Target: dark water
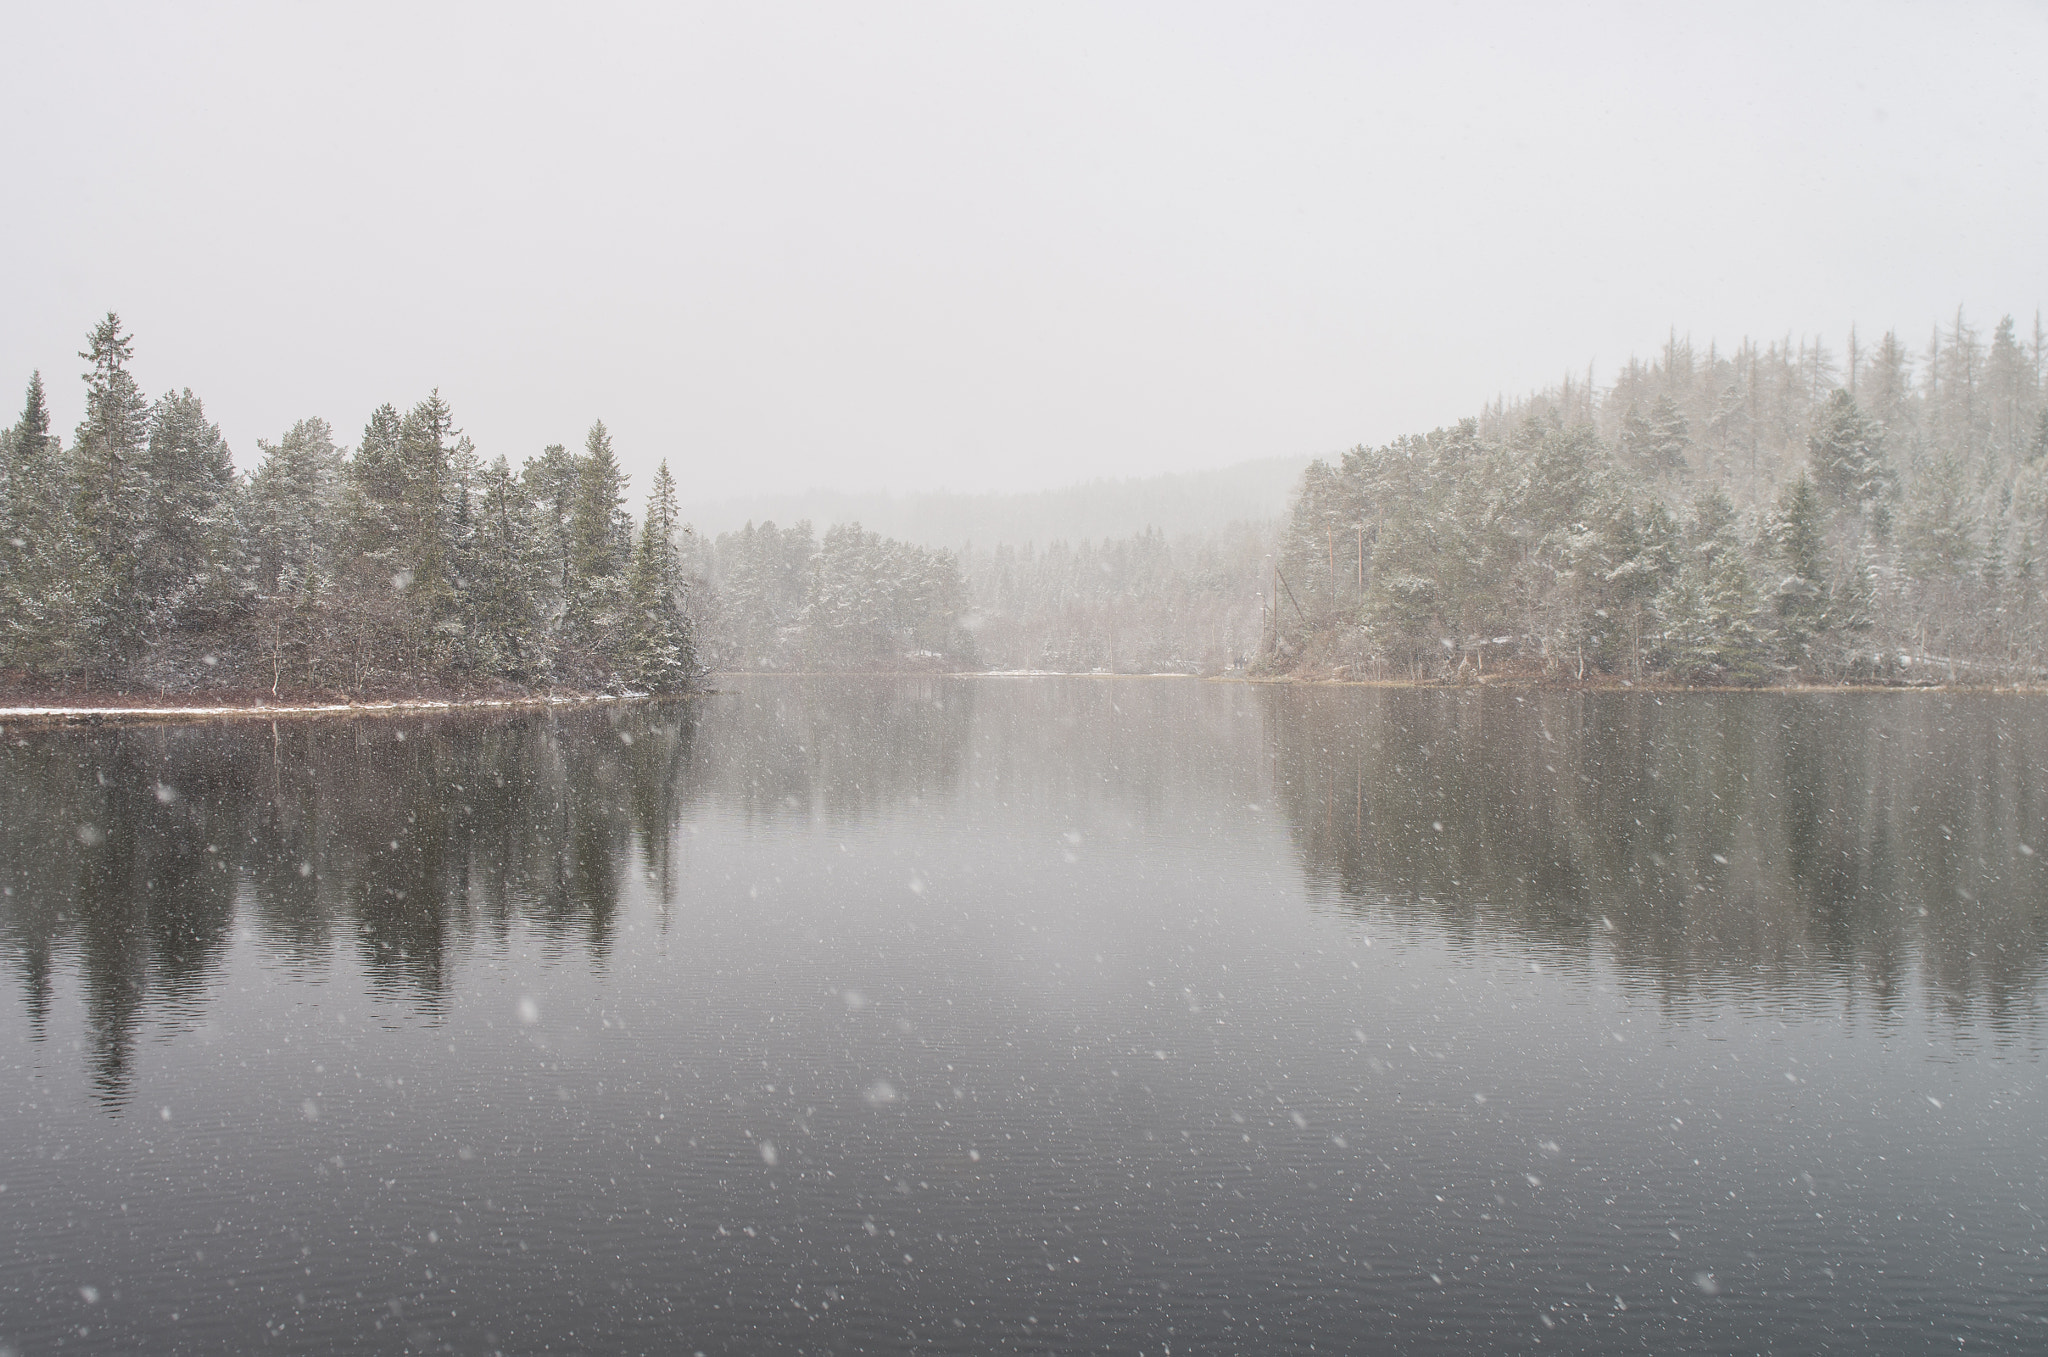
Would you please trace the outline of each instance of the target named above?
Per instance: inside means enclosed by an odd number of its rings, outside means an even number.
[[[2048,965],[2048,702],[1919,694],[1726,697],[1285,690],[1171,680],[748,681],[701,702],[564,715],[6,732],[0,763],[0,1344],[12,1351],[592,1351],[1970,1351],[2048,1351],[2048,1113],[2042,1008]]]

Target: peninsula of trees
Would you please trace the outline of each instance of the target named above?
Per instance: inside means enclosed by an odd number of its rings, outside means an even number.
[[[1282,539],[1258,666],[1268,672],[1441,681],[1511,672],[1548,679],[1745,685],[1805,681],[2040,682],[2048,665],[2040,554],[2048,529],[2048,350],[2038,319],[2029,338],[2007,316],[1986,342],[1960,313],[1916,356],[1891,332],[1869,345],[1851,333],[1840,360],[1818,341],[1698,351],[1675,335],[1655,362],[1630,362],[1606,391],[1574,379],[1522,401],[1502,401],[1456,426],[1311,465]]]
[[[325,420],[303,419],[263,452],[253,475],[238,476],[223,437],[189,388],[148,400],[130,371],[133,342],[112,312],[92,330],[85,352],[86,411],[69,448],[53,435],[40,373],[31,378],[23,411],[0,445],[0,667],[11,687],[157,693],[210,689],[350,695],[548,688],[671,690],[688,686],[699,673],[678,539],[675,481],[664,462],[654,477],[637,534],[626,509],[626,481],[602,422],[592,425],[581,454],[553,445],[515,472],[503,457],[484,463],[437,392],[403,413],[389,404],[372,413],[353,454],[338,446]]]

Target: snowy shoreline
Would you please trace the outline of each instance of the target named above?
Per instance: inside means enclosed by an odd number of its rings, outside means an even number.
[[[483,710],[502,710],[606,704],[650,700],[654,695],[643,691],[620,694],[553,695],[519,698],[430,699],[426,698],[337,703],[219,703],[201,706],[163,702],[152,705],[0,705],[0,723],[55,721],[252,718],[262,719],[341,715],[396,715]]]
[[[303,718],[337,716],[390,716],[606,705],[654,700],[655,693],[635,691],[615,694],[555,694],[529,697],[405,698],[352,702],[217,703],[187,706],[174,703],[0,705],[0,726],[114,720],[122,721]],[[1235,673],[1202,676],[1179,673],[1119,674],[1023,670],[895,673],[879,671],[866,677],[1201,679],[1258,685],[1462,690],[1482,689],[1641,693],[1718,692],[1761,694],[1834,693],[1871,691],[2043,695],[2048,687],[2026,683],[1811,683],[1743,687],[1614,681],[1562,682],[1517,676],[1489,677],[1462,685],[1430,680],[1345,678],[1291,674],[1258,676]],[[802,678],[847,676],[829,671],[727,671],[706,677]],[[668,697],[716,696],[717,689],[706,687]]]

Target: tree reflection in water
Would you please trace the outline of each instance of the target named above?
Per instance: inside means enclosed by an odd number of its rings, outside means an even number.
[[[48,1039],[57,971],[76,969],[91,1077],[106,1106],[124,1102],[142,1025],[195,1023],[213,1000],[227,951],[245,928],[275,966],[314,977],[349,956],[373,993],[438,1022],[474,949],[501,948],[515,928],[605,967],[628,895],[675,905],[692,814],[707,805],[754,829],[894,825],[914,845],[924,798],[974,800],[992,833],[1044,838],[1104,818],[1229,836],[1253,831],[1245,806],[1278,802],[1313,897],[1460,948],[1509,947],[1565,969],[1610,966],[1678,1011],[1703,1003],[1821,1004],[1885,1020],[1917,1002],[1997,1033],[2033,1024],[2048,941],[2048,798],[2042,785],[2048,711],[2031,700],[1922,694],[1575,694],[1215,686],[1190,683],[843,678],[755,682],[703,699],[548,713],[8,730],[0,753],[0,939],[17,971],[31,1038]]]
[[[611,945],[620,865],[635,854],[657,881],[667,879],[671,828],[691,785],[687,774],[697,713],[690,702],[573,713],[191,725],[12,732],[0,761],[0,870],[5,872],[7,945],[18,959],[33,1036],[46,1035],[53,954],[75,949],[86,1006],[90,1061],[101,1098],[119,1104],[126,1091],[133,1044],[145,1006],[173,1018],[202,1002],[239,919],[291,966],[317,973],[341,946],[355,950],[375,993],[401,998],[431,1017],[445,1001],[464,944],[503,936],[517,918],[601,962]]]
[[[852,678],[688,699],[553,712],[8,730],[0,748],[0,939],[15,960],[32,1038],[47,1038],[55,958],[72,953],[82,980],[89,1064],[101,1101],[119,1107],[128,1093],[134,1044],[147,1012],[176,1025],[199,1015],[238,925],[291,968],[316,975],[342,947],[356,953],[372,991],[432,1020],[447,1004],[461,959],[476,943],[502,943],[517,924],[602,966],[613,945],[624,874],[643,873],[656,899],[674,901],[678,829],[691,806],[708,799],[754,822],[815,812],[849,823],[956,779],[972,710],[970,685]]]
[[[1312,890],[1345,907],[1474,946],[1497,937],[1568,966],[1603,957],[1677,1006],[1696,1000],[1815,1001],[1887,1016],[1916,975],[1937,1010],[2002,1031],[2034,1018],[2048,936],[2047,709],[2032,699],[1911,693],[1824,694],[1532,693],[1267,689],[1266,733],[1279,790]]]

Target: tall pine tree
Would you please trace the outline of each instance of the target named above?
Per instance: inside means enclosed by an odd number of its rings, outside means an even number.
[[[105,591],[98,560],[77,529],[75,489],[56,438],[50,435],[50,416],[39,372],[30,381],[20,419],[0,437],[6,495],[0,534],[0,667],[49,678],[78,672],[95,654],[100,605]]]
[[[96,623],[87,663],[118,666],[134,657],[141,640],[143,606],[137,583],[137,544],[141,535],[147,486],[144,459],[148,437],[148,403],[128,367],[133,355],[133,338],[123,332],[119,316],[111,311],[89,334],[87,349],[78,355],[89,363],[83,378],[87,389],[85,414],[75,434],[76,524],[85,548],[99,562],[91,583],[97,595],[90,608]]]
[[[576,489],[570,524],[570,571],[564,621],[565,641],[583,654],[585,663],[596,664],[620,642],[627,619],[627,572],[631,562],[631,521],[625,509],[627,476],[619,467],[608,431],[600,420],[588,432],[583,456],[578,460]]]
[[[650,490],[629,592],[633,622],[625,660],[629,679],[655,692],[682,688],[695,676],[697,665],[692,634],[685,607],[683,578],[675,540],[679,526],[676,485],[664,459],[658,469]]]
[[[218,427],[208,422],[201,401],[189,389],[165,395],[151,408],[149,437],[142,466],[135,577],[146,635],[156,640],[175,630],[217,626],[234,612],[239,602],[239,537],[235,498],[237,487],[231,455]]]

